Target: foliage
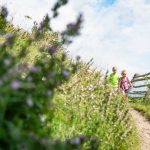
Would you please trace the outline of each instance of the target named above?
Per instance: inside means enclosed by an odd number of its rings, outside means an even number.
[[[70,43],[69,37],[78,36],[82,21],[82,15],[80,15],[76,22],[69,25],[62,35],[53,31],[50,26],[50,21],[51,19],[47,14],[39,25],[35,25],[31,34],[19,29],[14,28],[13,26],[6,22],[7,10],[4,6],[0,14],[0,64],[1,69],[0,76],[0,149],[28,149],[69,149],[132,149],[134,144],[133,131],[124,99],[118,95],[110,94],[111,90],[101,77],[101,73],[94,71],[91,72],[87,64],[81,63],[78,56],[76,62],[71,60],[67,57],[62,45],[64,43]],[[57,11],[60,6],[65,4],[68,2],[61,3],[61,5],[58,0],[59,5],[55,11]]]
[[[67,4],[68,2],[68,0],[58,0],[52,9],[53,13],[53,16],[54,18],[58,16],[58,9],[62,6]]]
[[[142,99],[138,99],[134,100],[136,99],[131,99],[130,102],[131,107],[132,107],[137,110],[141,112],[150,120],[150,103],[149,98],[140,98]]]
[[[137,103],[131,103],[130,105],[135,109],[141,112],[150,120],[150,105],[141,104]]]
[[[6,24],[6,18],[8,14],[8,12],[6,8],[4,7],[0,7],[0,29],[4,28]]]
[[[7,13],[3,13],[8,9],[2,6],[0,19],[1,21],[1,27],[0,34],[1,32],[0,52],[0,65],[1,69],[0,78],[0,133],[0,142],[1,148],[6,149],[40,149],[46,147],[48,147],[49,143],[48,132],[44,127],[44,114],[46,114],[51,104],[55,89],[64,82],[68,80],[70,75],[76,70],[76,64],[66,64],[66,54],[60,50],[59,55],[54,53],[63,47],[59,39],[58,33],[49,33],[49,20],[47,15],[42,22],[42,33],[35,27],[31,35],[18,29],[13,28],[13,26],[6,22]],[[43,143],[41,141],[45,139],[48,142]],[[56,46],[54,49],[54,45]]]
[[[52,133],[52,137],[57,137],[68,138],[73,137],[79,135],[89,135],[89,136],[93,135],[100,138],[95,144],[94,150],[95,149],[135,149],[134,144],[134,131],[130,118],[128,114],[128,110],[124,99],[121,95],[117,95],[111,94],[111,90],[109,86],[103,80],[100,72],[96,71],[91,71],[87,65],[81,63],[77,72],[71,79],[68,83],[63,84],[57,91],[59,92],[54,96],[54,100],[53,105],[54,106],[50,112],[54,112],[54,116],[51,122],[48,127],[51,127]],[[87,142],[83,147],[83,149],[88,149],[89,146]]]

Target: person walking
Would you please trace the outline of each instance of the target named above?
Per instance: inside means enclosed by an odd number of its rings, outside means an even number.
[[[121,90],[126,99],[127,101],[128,99],[128,97],[129,89],[133,87],[132,83],[131,82],[127,76],[127,74],[126,70],[122,70],[121,74],[122,76],[121,78],[120,76],[119,83],[119,87]]]
[[[116,93],[118,89],[118,87],[119,83],[118,85],[120,77],[119,76],[117,73],[117,67],[114,66],[112,69],[112,73],[108,76],[108,81]]]

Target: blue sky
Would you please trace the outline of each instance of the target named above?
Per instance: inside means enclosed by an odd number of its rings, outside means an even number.
[[[111,6],[117,1],[115,0],[103,0],[103,2],[102,2],[104,6]]]
[[[73,44],[67,47],[73,57],[80,55],[87,62],[90,58],[94,58],[94,65],[99,69],[106,71],[108,68],[110,71],[112,66],[118,66],[119,72],[123,69],[126,69],[130,77],[135,73],[142,73],[150,71],[150,63],[149,59],[150,53],[150,0],[81,0],[70,0],[68,5],[60,9],[61,14],[57,19],[52,22],[52,26],[56,31],[60,31],[64,29],[67,23],[75,20],[79,12],[83,12],[84,16],[84,22],[81,36],[75,39]],[[51,15],[50,10],[56,0],[29,0],[31,1],[23,0],[3,0],[3,4],[5,4],[8,8],[10,13],[9,20],[13,19],[13,23],[17,26],[19,26],[27,30],[31,29],[34,20],[39,22],[42,18],[47,12]],[[27,15],[31,16],[33,20],[27,20],[24,16]]]

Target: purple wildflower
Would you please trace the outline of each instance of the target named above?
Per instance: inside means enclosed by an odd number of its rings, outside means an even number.
[[[40,67],[32,66],[31,71],[34,72],[38,72],[42,69]]]
[[[30,76],[28,76],[27,79],[27,81],[32,81],[32,77]]]
[[[67,32],[68,34],[73,36],[73,35],[77,34],[78,30],[78,28],[79,28],[77,24],[76,24],[71,23],[67,25]]]
[[[8,72],[10,74],[14,74],[16,72],[15,68],[11,68]]]
[[[48,50],[48,51],[51,55],[57,50],[58,46],[56,45],[52,45]]]
[[[76,138],[78,137],[71,139],[70,143],[74,145],[76,145],[80,144],[80,138]]]
[[[78,61],[82,58],[80,56],[76,56],[76,60]]]
[[[11,64],[11,60],[9,59],[4,59],[4,63],[7,67],[8,66]]]
[[[2,79],[1,81],[0,79],[0,85],[4,84],[3,83]]]
[[[69,23],[67,26],[67,28],[71,29],[72,28],[76,25],[72,23]]]
[[[24,70],[28,69],[28,64],[22,64],[18,65],[18,70]]]
[[[79,136],[81,143],[83,141],[87,141],[88,139],[88,137],[83,135],[81,135]]]
[[[7,8],[3,6],[1,9],[1,14],[3,17],[7,17],[8,16],[8,12]]]
[[[112,101],[110,101],[109,100],[108,105],[112,105]]]
[[[41,33],[42,33],[43,29],[43,23],[40,23],[38,28],[38,32]]]
[[[62,72],[62,73],[64,77],[68,78],[69,75],[69,71],[66,69],[65,68]]]
[[[67,25],[67,33],[72,36],[75,36],[79,34],[79,31],[81,27],[82,22],[83,22],[82,18],[82,14],[80,14],[79,17],[78,17],[76,22],[75,23],[71,23]]]
[[[18,80],[13,80],[11,83],[11,87],[14,89],[18,89],[20,86],[20,81]]]
[[[27,105],[31,107],[33,106],[33,102],[31,98],[28,98],[26,101]]]
[[[62,31],[61,34],[63,36],[67,33],[64,31]]]
[[[6,40],[10,43],[11,43],[14,37],[13,33],[10,32],[6,34]]]
[[[52,94],[52,93],[49,89],[47,92],[48,97],[49,96],[53,95]]]

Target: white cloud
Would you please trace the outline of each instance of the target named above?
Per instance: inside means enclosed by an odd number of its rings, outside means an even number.
[[[75,54],[75,50],[82,45],[82,49],[79,54],[81,54],[84,50],[85,55],[93,57],[98,67],[99,66],[105,66],[105,68],[111,68],[111,66],[116,65],[121,69],[124,68],[128,70],[132,74],[136,72],[144,72],[149,71],[149,64],[143,62],[148,62],[148,58],[145,58],[145,54],[150,55],[150,45],[149,41],[150,37],[150,20],[149,22],[150,14],[150,5],[145,4],[143,0],[129,0],[123,1],[119,0],[114,6],[100,10],[97,13],[89,4],[90,13],[87,12],[87,9],[84,9],[84,15],[88,14],[88,18],[86,15],[86,22],[85,27],[83,30],[83,36],[76,40],[78,43],[75,42],[71,47],[71,51]]]
[[[2,4],[6,5],[8,7],[11,17],[8,18],[11,20],[13,15],[13,22],[14,24],[19,26],[27,30],[31,29],[31,25],[32,26],[34,21],[36,20],[37,22],[41,21],[43,17],[46,13],[51,12],[50,10],[52,5],[53,5],[56,0],[50,0],[48,3],[48,0],[29,0],[31,1],[23,0],[3,0],[3,2]],[[27,15],[27,16],[31,16],[33,20],[30,20],[24,17]]]
[[[87,60],[91,58],[94,58],[95,65],[101,68],[105,69],[110,68],[114,65],[118,66],[120,70],[125,68],[132,75],[136,72],[142,73],[149,71],[149,58],[146,56],[150,55],[150,16],[150,3],[148,3],[148,0],[125,0],[127,1],[120,0],[116,1],[113,5],[108,7],[102,6],[102,0],[70,0],[70,3],[60,9],[61,15],[53,22],[52,27],[57,30],[61,30],[64,29],[66,24],[71,21],[74,21],[77,16],[78,12],[83,12],[84,16],[84,28],[82,29],[81,36],[75,39],[75,41],[69,48],[72,55],[76,55],[80,54],[83,58]],[[28,2],[25,0],[20,1],[18,0],[2,0],[6,2],[12,14],[15,15],[14,23],[20,25],[25,28],[29,29],[31,22],[24,19],[24,15],[28,15],[32,16],[33,20],[41,20],[43,16],[46,12],[50,12],[51,5],[57,0],[37,0],[31,0]]]

